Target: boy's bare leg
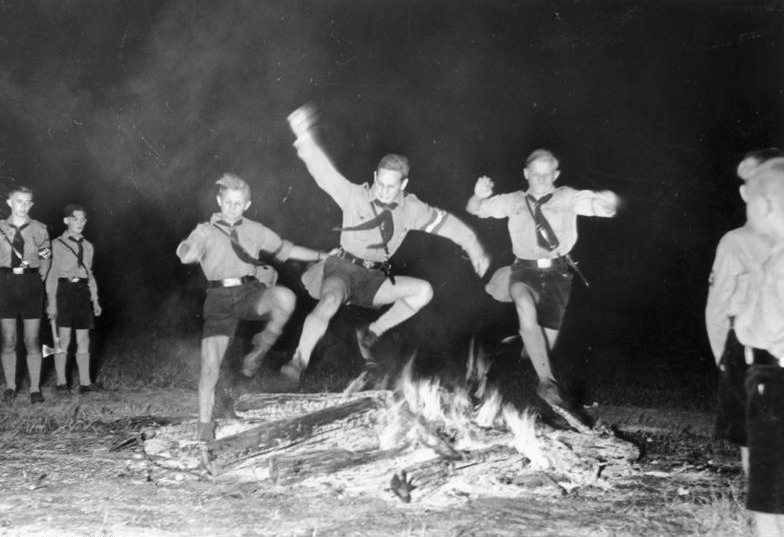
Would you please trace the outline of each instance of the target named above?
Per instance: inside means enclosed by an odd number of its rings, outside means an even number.
[[[775,514],[752,511],[754,517],[756,529],[756,534],[760,537],[784,537],[784,515],[779,515]]]
[[[230,341],[230,336],[217,335],[203,338],[201,344],[201,368],[198,391],[199,405],[199,417],[200,439],[206,439],[201,434],[203,428],[212,426],[212,415],[214,403],[215,389],[219,374],[220,366]]]
[[[548,379],[554,381],[548,350],[548,345],[544,330],[538,323],[535,300],[533,291],[523,283],[516,282],[510,288],[510,293],[515,305],[519,321],[520,333],[525,349],[540,380]],[[552,336],[553,340],[557,337],[557,331],[552,331],[556,333]]]
[[[328,278],[322,284],[320,300],[304,321],[302,331],[298,345],[291,363],[286,365],[282,371],[286,376],[297,377],[308,365],[314,348],[324,335],[331,320],[345,301],[346,297],[346,290],[343,281],[337,278]]]
[[[63,386],[67,385],[66,371],[67,357],[67,349],[70,342],[71,334],[71,329],[67,327],[59,327],[58,331],[59,343],[62,352],[55,353],[54,358],[56,377],[56,386]]]
[[[392,328],[400,324],[414,315],[430,302],[433,296],[433,290],[430,283],[421,279],[404,276],[396,276],[394,285],[389,279],[384,281],[374,297],[373,302],[376,307],[392,303],[392,307],[369,325],[369,329],[374,335],[379,337]]]
[[[39,339],[40,319],[23,319],[23,327],[24,341],[27,353],[26,359],[30,381],[30,393],[40,392],[40,379],[42,359],[41,349]]]
[[[1,356],[5,379],[6,386],[6,390],[16,390],[16,363],[17,359],[16,352],[16,329],[17,331],[16,319],[0,319],[0,328],[2,331],[2,347]]]
[[[77,345],[76,358],[77,367],[79,372],[80,386],[91,386],[90,373],[89,335],[89,330],[85,329],[76,329],[76,341]]]
[[[276,286],[264,290],[254,307],[254,314],[259,317],[268,317],[264,330],[253,337],[254,349],[243,358],[243,374],[249,377],[253,376],[257,370],[263,358],[274,345],[282,333],[285,325],[291,316],[296,306],[296,297],[293,292],[284,287]]]

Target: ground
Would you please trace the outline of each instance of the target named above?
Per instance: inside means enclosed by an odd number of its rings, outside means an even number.
[[[616,480],[608,490],[585,487],[566,492],[551,488],[537,491],[521,499],[467,494],[444,504],[422,501],[402,502],[388,490],[354,491],[325,480],[316,485],[276,486],[265,481],[201,478],[152,465],[137,442],[115,450],[123,440],[134,438],[139,431],[173,419],[194,419],[196,406],[195,391],[154,389],[131,392],[113,391],[56,400],[53,394],[43,406],[32,407],[21,396],[0,421],[0,451],[3,461],[0,471],[0,536],[32,535],[53,536],[187,535],[352,536],[571,536],[750,535],[743,504],[743,479],[734,449],[710,439],[712,417],[707,414],[634,408],[597,408],[590,409],[641,446],[643,455],[626,478]]]

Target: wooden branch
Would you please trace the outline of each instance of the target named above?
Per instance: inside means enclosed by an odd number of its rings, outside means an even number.
[[[217,439],[209,448],[207,454],[201,461],[212,475],[217,475],[249,458],[277,450],[285,449],[294,443],[313,436],[326,427],[338,421],[350,418],[354,421],[361,419],[367,414],[378,409],[383,405],[377,398],[365,397],[334,406],[293,418],[274,421],[260,425],[232,436]]]

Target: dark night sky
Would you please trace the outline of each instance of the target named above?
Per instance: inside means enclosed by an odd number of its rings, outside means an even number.
[[[709,353],[702,320],[709,268],[718,237],[744,220],[734,168],[744,150],[784,143],[784,31],[781,2],[686,1],[426,2],[409,1],[255,2],[0,0],[0,171],[5,189],[12,178],[37,190],[33,216],[49,224],[52,235],[61,233],[59,207],[72,200],[85,204],[91,214],[87,234],[97,246],[96,271],[104,293],[106,335],[123,325],[196,326],[202,278],[197,268],[180,266],[173,252],[177,242],[214,209],[213,182],[224,171],[236,171],[251,183],[254,201],[249,214],[295,242],[323,249],[336,245],[329,227],[338,222],[338,208],[316,187],[295,155],[285,116],[298,105],[313,100],[321,111],[322,139],[341,171],[356,182],[368,181],[379,157],[390,150],[410,155],[413,165],[409,189],[425,200],[455,212],[477,229],[498,264],[512,260],[504,222],[476,221],[462,211],[477,175],[492,175],[500,192],[522,187],[522,160],[532,149],[545,145],[563,157],[561,182],[578,188],[614,189],[625,202],[616,220],[582,219],[576,256],[593,285],[588,291],[576,284],[563,343],[566,348],[587,355],[615,354],[704,362]],[[513,311],[489,300],[458,250],[438,239],[412,236],[396,258],[400,271],[430,278],[439,295],[417,321],[420,331],[448,335],[513,323]]]

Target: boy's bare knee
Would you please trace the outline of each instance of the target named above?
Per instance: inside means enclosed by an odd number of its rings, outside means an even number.
[[[296,296],[290,289],[283,287],[274,287],[275,295],[275,300],[279,309],[289,314],[293,312],[296,306]]]

